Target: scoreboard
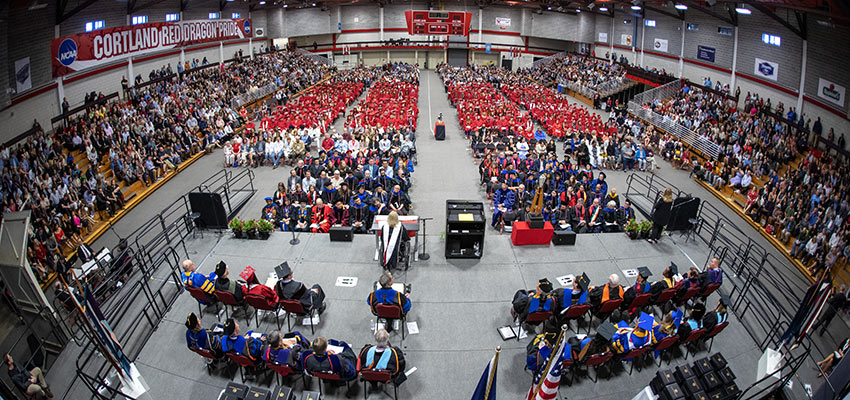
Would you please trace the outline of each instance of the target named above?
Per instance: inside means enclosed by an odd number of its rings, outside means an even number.
[[[409,35],[443,35],[468,36],[472,16],[470,12],[446,11],[433,11],[425,10],[421,11],[410,10],[404,11]]]

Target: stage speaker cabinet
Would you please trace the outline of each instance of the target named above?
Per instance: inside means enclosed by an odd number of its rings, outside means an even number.
[[[353,241],[353,227],[338,226],[340,227],[330,227],[329,231],[330,241],[342,241],[349,242]]]
[[[210,229],[228,229],[228,224],[227,217],[221,197],[219,193],[197,192],[191,192],[189,195],[189,201],[192,212],[196,212],[200,214],[199,218],[204,226]]]
[[[528,219],[530,229],[543,229],[545,225],[544,220],[542,214],[536,213],[534,214],[529,214]]]
[[[557,229],[552,237],[552,243],[557,246],[562,245],[571,245],[571,246],[575,245],[576,239],[576,233],[571,231],[557,231]]]
[[[668,231],[675,231],[686,230],[690,228],[689,219],[696,218],[699,212],[700,198],[687,196],[681,196],[674,199],[671,209],[671,216],[666,229]]]

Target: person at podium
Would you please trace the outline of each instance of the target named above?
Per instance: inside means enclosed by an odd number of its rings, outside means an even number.
[[[386,223],[382,226],[379,232],[380,254],[380,261],[381,265],[385,270],[392,271],[398,267],[400,259],[406,259],[406,253],[407,243],[410,239],[405,227],[399,221],[399,214],[395,211],[391,211],[388,216]]]

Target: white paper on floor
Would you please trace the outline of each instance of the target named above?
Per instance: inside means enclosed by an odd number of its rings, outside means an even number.
[[[307,317],[302,320],[302,325],[306,326],[311,325],[316,326],[314,325],[318,325],[320,321],[320,317],[318,315],[313,317],[311,322],[311,318]]]
[[[638,276],[638,272],[637,269],[627,269],[622,271],[625,277],[630,278],[634,278]]]
[[[417,367],[413,366],[415,367],[413,367],[407,371],[405,373],[406,376],[409,376],[417,370]]]
[[[357,285],[358,279],[357,277],[351,277],[339,276],[336,281],[336,286],[345,287],[353,287]]]
[[[407,322],[407,330],[409,334],[418,334],[419,330],[418,325],[416,321],[411,321],[413,322]]]
[[[570,275],[561,276],[556,278],[560,285],[564,287],[571,287],[575,278],[574,275],[570,274]]]

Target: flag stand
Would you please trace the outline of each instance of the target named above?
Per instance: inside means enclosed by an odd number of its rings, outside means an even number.
[[[561,356],[557,350],[560,349],[560,342],[564,339],[564,335],[568,327],[565,323],[561,328],[561,332],[559,334],[558,339],[553,346],[553,352],[550,354],[545,371],[550,371],[553,362],[556,358],[560,359]],[[545,378],[541,376],[539,381],[533,391],[529,393],[528,399],[533,399],[539,392]]]
[[[496,353],[494,359],[493,366],[491,366],[491,375],[488,381],[487,388],[485,394],[484,399],[488,399],[491,389],[492,383],[496,373],[496,367],[498,363],[499,355],[501,350],[501,346],[496,346]]]

